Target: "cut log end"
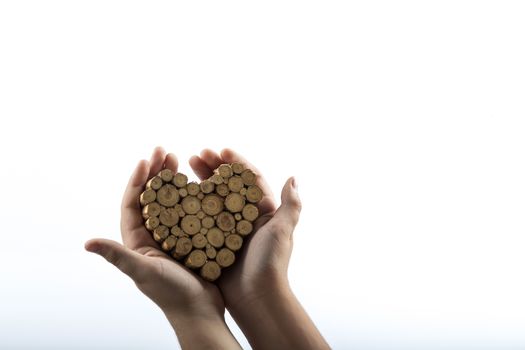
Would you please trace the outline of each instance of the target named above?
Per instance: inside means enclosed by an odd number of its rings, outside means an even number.
[[[257,176],[256,175],[252,170],[248,169],[246,169],[241,173],[241,177],[245,185],[254,185],[256,181]]]
[[[224,178],[228,178],[232,176],[233,175],[233,171],[230,165],[228,164],[222,164],[218,167],[218,171],[217,169],[219,175]]]
[[[206,262],[207,258],[205,252],[199,249],[197,249],[190,252],[185,261],[185,265],[188,267],[193,269],[202,267]]]
[[[225,231],[229,231],[235,228],[235,224],[236,222],[232,214],[228,212],[227,212],[222,211],[217,217],[216,221],[217,225],[221,230]]]
[[[164,169],[159,172],[159,178],[160,176],[162,180],[167,183],[172,181],[172,180],[174,176],[173,172],[169,169]]]
[[[263,192],[262,191],[259,187],[255,185],[252,185],[247,188],[246,197],[247,200],[252,203],[256,203],[260,201],[261,200],[263,196]]]
[[[155,201],[156,199],[156,191],[152,189],[146,189],[140,196],[140,203],[143,207],[144,206]]]
[[[186,186],[188,182],[188,179],[186,175],[181,173],[178,173],[173,176],[173,178],[172,183],[179,188],[182,188]]]
[[[218,196],[213,194],[209,194],[204,197],[202,201],[202,210],[208,215],[213,216],[219,214],[223,209],[223,200]]]
[[[213,247],[218,248],[222,247],[224,245],[225,235],[224,237],[224,232],[220,229],[216,227],[209,229],[206,235],[207,240]]]
[[[253,204],[248,203],[242,210],[242,215],[245,220],[252,221],[252,222],[256,220],[257,219],[259,215],[259,211],[257,207]]]
[[[236,234],[229,234],[225,239],[225,246],[229,249],[233,251],[237,251],[241,248],[243,243],[243,239],[240,235]]]
[[[197,197],[193,196],[187,196],[182,200],[181,204],[182,208],[186,214],[196,214],[200,211],[201,207],[201,202]]]
[[[227,248],[223,248],[217,252],[216,261],[221,267],[228,267],[232,265],[234,263],[235,259],[235,254],[229,249]]]
[[[166,207],[171,207],[178,203],[179,199],[180,198],[179,193],[176,187],[170,184],[164,184],[157,192],[157,202],[162,205]]]
[[[241,163],[232,163],[231,166],[233,173],[237,174],[241,174],[244,170],[245,168],[243,164]]]
[[[245,200],[243,196],[238,193],[230,193],[225,199],[224,203],[226,207],[230,212],[234,213],[241,212],[245,204]]]
[[[195,234],[199,232],[201,228],[201,221],[194,215],[185,215],[181,221],[181,227],[184,232],[190,236]]]
[[[216,280],[220,277],[221,273],[221,267],[214,261],[207,261],[203,266],[200,271],[200,274],[205,280],[212,281],[212,282]]]
[[[162,178],[158,176],[155,176],[149,180],[146,184],[146,188],[149,189],[157,190],[161,188],[163,184]]]

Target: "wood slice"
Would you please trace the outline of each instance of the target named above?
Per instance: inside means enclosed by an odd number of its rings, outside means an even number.
[[[172,183],[179,188],[185,187],[187,185],[188,181],[188,179],[186,175],[181,173],[176,173],[173,178]]]
[[[208,229],[212,228],[215,224],[215,220],[210,216],[205,216],[201,221],[203,227]]]
[[[173,235],[170,235],[163,241],[161,246],[164,251],[170,251],[175,247],[177,242],[177,238]]]
[[[227,185],[230,191],[235,192],[240,192],[244,185],[244,183],[241,177],[239,176],[234,176],[230,178],[229,177],[228,185]]]
[[[188,195],[187,189],[185,188],[181,188],[180,187],[179,192],[180,197],[184,198],[185,197]]]
[[[214,194],[209,194],[204,197],[202,201],[202,211],[208,215],[213,216],[218,214],[222,211],[224,206],[222,198]]]
[[[232,176],[233,175],[233,171],[230,165],[228,164],[222,164],[218,167],[218,171],[217,169],[219,175],[224,178],[228,178]]]
[[[146,184],[146,188],[149,189],[157,190],[161,188],[163,184],[163,183],[162,179],[158,176],[155,176],[149,180]]]
[[[193,235],[199,232],[201,228],[201,221],[194,215],[185,215],[181,221],[181,227],[184,232],[189,235]]]
[[[171,207],[178,203],[179,199],[179,193],[177,189],[174,185],[168,184],[164,184],[157,192],[157,199],[156,199],[158,203],[166,207]]]
[[[207,244],[206,249],[206,253],[207,257],[211,259],[215,259],[217,252],[215,248],[209,244]]]
[[[161,206],[156,202],[152,202],[143,207],[142,212],[142,214],[144,219],[147,219],[151,217],[155,217],[159,215],[161,210]]]
[[[193,269],[202,267],[206,262],[207,258],[205,252],[199,249],[197,249],[190,252],[185,261],[185,265],[188,267]]]
[[[213,192],[215,188],[215,184],[209,180],[203,180],[200,184],[200,188],[203,193],[207,194]]]
[[[241,248],[243,243],[243,239],[240,235],[236,234],[229,234],[225,239],[225,246],[229,249],[233,251],[237,251]]]
[[[246,220],[242,220],[238,222],[236,226],[236,232],[243,236],[247,235],[251,233],[253,229],[253,226],[251,222]]]
[[[191,183],[188,183],[186,189],[187,187],[188,194],[191,195],[196,196],[200,191],[200,187],[197,183],[193,182],[189,182]]]
[[[183,257],[190,253],[193,247],[191,239],[187,237],[182,237],[178,239],[176,243],[174,252],[178,258]]]
[[[224,231],[230,231],[235,228],[235,224],[236,222],[232,214],[224,211],[217,215],[216,223],[219,228]]]
[[[174,208],[168,208],[162,207],[161,210],[159,217],[160,221],[161,224],[166,226],[167,227],[171,227],[177,224],[179,220],[179,216],[176,209]]]
[[[159,172],[159,175],[163,181],[167,183],[172,181],[174,175],[172,171],[169,169],[164,169]]]
[[[223,248],[218,251],[216,258],[216,262],[223,268],[231,266],[233,264],[235,260],[235,256],[233,252],[229,249],[227,248]]]
[[[227,184],[220,184],[215,187],[215,192],[219,195],[223,197],[227,196],[230,192],[230,190]]]
[[[201,202],[197,197],[193,196],[187,196],[182,200],[181,204],[183,209],[185,213],[190,214],[196,214],[200,211],[201,207]]]
[[[223,231],[216,227],[209,229],[207,233],[206,238],[211,246],[218,248],[222,247],[224,244],[225,237]]]
[[[148,218],[145,223],[146,228],[150,231],[152,231],[157,227],[159,226],[160,222],[158,217],[151,216],[153,217]]]
[[[143,206],[155,201],[156,197],[156,191],[152,189],[146,189],[140,196],[140,204]]]
[[[205,248],[208,243],[207,238],[201,233],[196,233],[192,238],[192,243],[195,248],[200,249]]]
[[[261,189],[258,186],[252,185],[247,188],[246,197],[247,200],[252,203],[256,203],[260,201],[262,199],[263,195],[263,193]]]
[[[214,261],[207,261],[203,266],[200,271],[200,275],[205,279],[212,282],[216,280],[220,277],[221,273],[221,267]]]
[[[230,212],[234,213],[241,212],[245,204],[245,200],[243,196],[242,196],[238,193],[230,193],[225,199],[224,203],[226,207]]]
[[[181,228],[177,225],[178,226],[173,226],[170,231],[171,233],[177,237],[182,237],[186,235]]]
[[[224,178],[222,177],[218,174],[213,174],[209,179],[210,181],[216,185],[218,185],[224,183]]]
[[[245,168],[243,164],[241,163],[232,163],[231,166],[233,173],[237,174],[241,174],[244,170]]]
[[[160,243],[161,243],[167,238],[170,233],[170,232],[169,228],[163,225],[159,225],[159,226],[155,228],[153,232],[153,236],[154,240]]]
[[[246,204],[242,211],[242,215],[245,220],[252,221],[252,222],[256,220],[259,215],[259,211],[257,207],[254,205],[249,203],[247,204]]]
[[[252,170],[248,169],[246,169],[241,173],[241,177],[245,185],[254,185],[256,182],[256,175]]]

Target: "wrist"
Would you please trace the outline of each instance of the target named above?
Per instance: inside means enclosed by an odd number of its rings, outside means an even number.
[[[167,310],[163,309],[164,314],[174,329],[180,328],[184,328],[185,325],[193,323],[195,324],[208,323],[206,324],[215,323],[220,323],[224,322],[224,311],[216,310],[212,308],[200,307],[196,308],[184,307],[185,308],[171,309]]]
[[[238,293],[243,296],[236,295],[233,300],[227,299],[227,309],[232,315],[234,314],[253,313],[253,310],[267,307],[269,305],[273,305],[276,301],[288,298],[293,294],[287,279],[285,278],[273,278],[269,280],[267,279],[258,283],[250,283],[250,287],[242,288],[241,286],[242,293]]]
[[[304,349],[328,349],[328,345],[305,311],[287,283],[283,283],[258,298],[254,298],[249,302],[245,302],[240,308],[229,309],[232,316],[243,332],[253,348],[274,348],[293,349],[297,348]]]
[[[195,312],[190,312],[183,311],[176,313],[165,313],[167,318],[175,332],[182,349],[235,349],[240,348],[236,340],[231,333],[225,321],[223,313],[214,312],[204,313],[199,311]]]

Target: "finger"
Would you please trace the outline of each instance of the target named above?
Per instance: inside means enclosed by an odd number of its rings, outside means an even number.
[[[177,173],[178,169],[178,160],[176,156],[172,153],[168,153],[166,156],[164,164],[165,168],[172,170],[175,173]]]
[[[217,168],[223,163],[223,161],[221,157],[215,152],[209,149],[205,149],[201,152],[200,157],[212,171]]]
[[[145,160],[141,160],[137,165],[129,180],[123,197],[122,204],[122,209],[133,209],[140,210],[139,195],[143,190],[144,186],[147,181],[150,168],[149,162]]]
[[[157,174],[161,171],[164,165],[166,154],[165,150],[161,147],[156,147],[153,152],[150,162],[150,170],[148,179],[149,178],[150,178]]]
[[[281,195],[281,206],[279,207],[271,220],[277,225],[282,228],[285,233],[291,235],[299,219],[301,210],[301,202],[297,190],[297,184],[295,179],[292,176],[284,185]]]
[[[263,197],[258,205],[262,215],[276,211],[276,205],[274,197],[270,187],[266,181],[262,176],[260,171],[243,157],[241,155],[230,149],[226,148],[221,151],[221,155],[223,162],[228,163],[232,163],[236,162],[244,164],[248,168],[258,174],[257,179],[257,184],[263,192]]]
[[[196,156],[192,156],[189,161],[190,166],[197,176],[202,180],[206,179],[212,176],[213,175],[213,171],[208,166],[200,157]]]
[[[144,274],[144,267],[147,262],[144,256],[114,241],[105,239],[93,239],[85,242],[85,249],[90,252],[95,253],[105,258],[109,262],[115,266],[124,273],[136,281],[141,279]]]
[[[144,188],[146,182],[150,171],[150,166],[147,160],[140,160],[129,181],[124,194],[121,207],[121,232],[124,244],[128,247],[132,249],[142,246],[155,246],[155,242],[145,229],[143,225],[139,197]]]

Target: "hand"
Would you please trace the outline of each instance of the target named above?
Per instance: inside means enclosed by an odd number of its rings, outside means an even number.
[[[260,214],[254,225],[254,233],[246,238],[241,253],[232,267],[225,270],[218,283],[227,305],[229,309],[242,309],[254,300],[279,289],[288,288],[287,270],[293,244],[293,232],[299,218],[301,205],[297,191],[297,186],[294,178],[290,178],[285,184],[281,196],[282,205],[277,210],[272,192],[266,181],[255,167],[234,151],[226,149],[219,154],[207,149],[202,151],[200,156],[193,156],[190,160],[190,165],[201,180],[210,177],[214,171],[220,164],[238,162],[243,164],[258,174],[257,185],[262,189],[264,196],[258,205]]]
[[[173,154],[167,155],[162,148],[156,148],[150,162],[141,160],[130,179],[123,198],[121,210],[121,232],[124,245],[105,239],[94,239],[87,242],[85,246],[88,251],[99,254],[134,280],[138,288],[161,308],[176,331],[182,347],[198,348],[200,346],[205,347],[210,345],[214,348],[238,348],[238,345],[224,323],[224,303],[218,288],[213,284],[205,281],[175,261],[160,249],[144,226],[138,198],[149,178],[156,174],[164,167],[176,172],[179,163]]]
[[[328,345],[291,290],[288,282],[287,271],[293,244],[293,232],[299,218],[301,206],[297,191],[297,185],[294,178],[287,179],[281,194],[281,206],[277,209],[272,193],[268,185],[257,169],[234,151],[225,148],[220,155],[210,150],[203,150],[200,157],[195,156],[190,159],[190,165],[201,179],[208,178],[216,167],[222,163],[239,162],[259,174],[257,185],[263,190],[264,196],[258,206],[261,216],[256,220],[253,233],[245,239],[244,248],[237,261],[231,268],[225,270],[218,283],[229,311],[247,338],[253,348],[284,349],[329,349]]]

